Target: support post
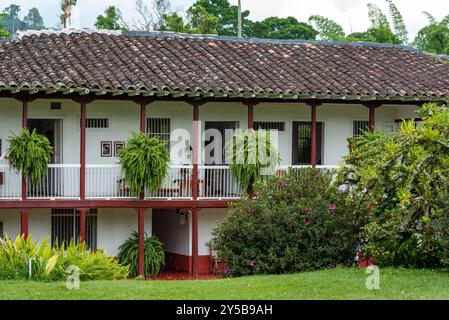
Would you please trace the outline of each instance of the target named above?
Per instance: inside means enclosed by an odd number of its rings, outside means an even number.
[[[316,149],[317,151],[316,142],[316,104],[313,104],[310,106],[311,110],[312,126],[311,141],[312,139],[311,148],[311,157],[310,162],[312,166],[312,168],[316,168]]]
[[[89,209],[84,208],[82,209],[77,209],[79,213],[79,222],[80,234],[79,238],[80,242],[86,242],[86,217],[88,210]]]
[[[193,208],[192,211],[192,278],[194,279],[198,279],[198,259],[199,255],[198,250],[198,218],[200,209],[198,208]]]
[[[192,176],[193,174],[192,193],[193,200],[197,200],[199,192],[198,179],[199,170],[198,172],[199,156],[199,134],[200,136],[199,127],[199,103],[195,101],[193,104],[193,126],[194,131],[193,150],[193,169]]]
[[[21,234],[26,240],[28,236],[28,231],[29,211],[27,210],[21,210],[20,214],[21,226]]]
[[[80,200],[85,200],[85,193],[86,159],[86,112],[87,104],[93,102],[96,98],[92,96],[80,96],[71,99],[80,104],[80,181]]]
[[[372,131],[375,129],[375,110],[382,105],[380,103],[376,101],[372,101],[374,102],[368,102],[364,104],[369,110],[369,130]]]
[[[144,208],[140,208],[136,209],[138,213],[138,276],[142,276],[145,277],[145,267],[144,263],[145,263],[144,259],[145,255],[144,249],[145,235],[145,213],[146,209]]]
[[[80,200],[85,200],[85,183],[86,161],[86,102],[82,101],[80,104],[80,160]]]
[[[28,99],[24,98],[21,102],[22,102],[22,129],[27,129],[28,123],[27,125],[28,111]],[[21,194],[22,200],[26,200],[27,196],[27,189],[26,176],[22,174],[22,179],[21,183],[22,185],[21,190]],[[28,217],[28,213],[26,216]]]
[[[247,104],[248,112],[248,125],[247,125],[249,130],[252,129],[254,129],[254,104],[250,102],[250,103]]]

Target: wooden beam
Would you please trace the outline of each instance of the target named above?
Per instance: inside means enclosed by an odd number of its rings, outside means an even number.
[[[311,112],[311,157],[310,161],[311,161],[312,168],[316,168],[317,162],[316,156],[317,152],[317,134],[316,129],[317,131],[316,116],[316,108],[322,103],[315,101],[311,102],[307,104],[310,106]]]
[[[85,199],[85,190],[86,184],[85,185],[86,162],[86,102],[80,102],[80,199],[83,200]]]
[[[230,203],[238,202],[239,200],[172,200],[146,200],[142,201],[137,198],[133,200],[28,200],[23,201],[19,200],[5,200],[0,201],[0,209],[17,209],[21,210],[30,209],[62,209],[85,208],[93,209],[100,208],[128,208],[132,209],[139,208],[170,209],[178,209],[195,207],[202,208],[227,208]]]
[[[27,210],[21,210],[20,214],[21,228],[21,236],[22,236],[26,239],[27,239],[29,232],[29,211]]]
[[[145,277],[145,263],[144,259],[145,255],[144,249],[145,245],[145,227],[144,229],[145,223],[145,213],[146,209],[142,208],[137,208],[138,218],[138,275],[141,276]]]
[[[192,225],[192,278],[194,279],[198,279],[198,264],[199,256],[198,243],[199,237],[198,218],[200,209],[198,208],[193,208],[192,211],[192,219],[191,217]]]
[[[199,120],[199,103],[193,102],[193,128],[194,132],[193,149],[193,178],[192,195],[194,200],[198,200],[198,178],[199,172],[198,168],[199,162],[199,140],[200,134],[199,129],[200,131]]]
[[[88,211],[89,210],[85,208],[77,209],[78,212],[79,210],[79,222],[80,238],[80,242],[85,242],[86,240],[86,216]]]

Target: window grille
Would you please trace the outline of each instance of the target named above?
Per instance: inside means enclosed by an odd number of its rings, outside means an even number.
[[[51,216],[51,236],[52,244],[61,246],[62,243],[69,244],[71,240],[78,242],[80,236],[79,219],[79,212],[73,209],[53,209]],[[97,250],[97,209],[90,209],[86,215],[86,247],[92,250]]]
[[[152,137],[158,137],[163,141],[170,141],[170,132],[171,128],[170,119],[168,118],[148,118],[147,121],[147,133]]]
[[[285,131],[285,123],[283,122],[254,122],[254,129],[257,130],[270,130]]]
[[[99,128],[103,129],[105,128],[109,128],[109,119],[105,118],[87,118],[86,121],[86,128]]]
[[[357,136],[362,134],[365,131],[369,129],[369,121],[365,121],[355,120],[357,121],[353,121],[353,136]]]

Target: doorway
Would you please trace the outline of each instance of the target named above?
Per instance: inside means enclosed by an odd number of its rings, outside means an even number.
[[[50,164],[62,164],[63,160],[62,153],[62,119],[28,119],[28,128],[30,131],[35,130],[39,134],[47,137],[53,149],[53,154],[50,160]],[[32,184],[29,180],[27,184],[28,197],[39,198],[54,198],[62,196],[64,194],[63,187],[63,177],[64,173],[62,168],[49,168],[46,178],[36,184]]]
[[[61,164],[63,159],[62,158],[62,119],[27,119],[28,127],[29,131],[35,130],[39,134],[46,136],[49,140],[53,149],[53,154],[51,160],[51,164]]]
[[[294,121],[293,124],[293,136],[292,165],[311,165],[312,145],[312,126],[311,122],[301,121]],[[316,165],[323,165],[323,144],[324,122],[316,122]]]

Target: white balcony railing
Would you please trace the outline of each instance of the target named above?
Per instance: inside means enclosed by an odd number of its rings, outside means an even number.
[[[80,165],[66,164],[51,164],[48,168],[48,174],[42,181],[36,184],[32,184],[29,180],[27,183],[27,197],[30,199],[74,199],[79,198],[80,186]]]
[[[242,191],[240,186],[231,173],[229,166],[199,166],[199,199],[237,199],[241,197]]]
[[[0,164],[0,199],[7,200],[21,199],[21,185],[22,187],[21,178],[21,174],[16,172],[8,167],[10,166],[6,164]]]
[[[32,199],[79,199],[80,183],[80,165],[62,164],[49,165],[48,174],[40,183],[34,185],[27,181],[27,198]],[[130,190],[123,178],[120,165],[86,165],[86,199],[117,199],[138,198]],[[198,166],[198,199],[204,199],[222,200],[240,198],[244,193],[232,174],[228,166]],[[193,199],[193,165],[172,165],[161,187],[157,192],[145,192],[145,199]],[[21,174],[10,169],[8,165],[0,164],[0,200],[21,199]],[[302,168],[311,166],[281,166],[276,171],[276,176],[283,176],[291,169]],[[334,169],[338,166],[316,166],[321,170]]]

